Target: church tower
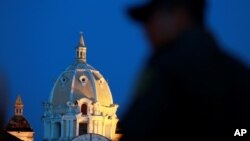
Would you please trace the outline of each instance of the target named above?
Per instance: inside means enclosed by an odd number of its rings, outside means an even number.
[[[24,106],[20,96],[18,96],[15,103],[15,108],[14,109],[16,117],[17,116],[22,116],[23,114],[23,108]]]
[[[106,139],[111,140],[115,140],[115,135],[116,127],[118,120],[116,113],[118,105],[114,104],[111,92],[108,83],[98,70],[87,64],[87,59],[86,55],[87,51],[87,47],[85,45],[82,33],[81,32],[79,44],[78,43],[76,50],[76,58],[75,62],[71,65],[64,71],[60,74],[53,87],[48,101],[44,103],[44,109],[45,109],[43,117],[44,133],[44,140],[66,141],[77,140],[76,138],[89,134],[93,134],[97,136],[101,136]]]
[[[23,111],[24,105],[20,96],[18,96],[15,103],[14,110],[14,115],[8,123],[6,127],[6,131],[14,136],[15,136],[20,139],[24,141],[33,141],[34,139],[34,132],[32,128],[31,128],[29,123],[23,115]]]

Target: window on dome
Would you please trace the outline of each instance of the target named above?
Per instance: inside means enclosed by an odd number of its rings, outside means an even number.
[[[82,115],[87,115],[87,105],[86,104],[82,104],[81,107],[81,111]]]
[[[63,77],[60,78],[60,81],[63,87],[67,82],[68,80],[68,78],[67,78],[63,76]]]
[[[79,81],[81,82],[82,86],[85,86],[87,82],[88,78],[86,76],[82,75],[81,77],[80,75]]]

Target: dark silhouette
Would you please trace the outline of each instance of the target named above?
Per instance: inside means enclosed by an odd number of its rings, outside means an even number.
[[[152,48],[153,52],[141,77],[135,95],[135,99],[130,109],[122,122],[124,132],[124,136],[122,140],[144,140],[176,140],[180,139],[219,140],[234,138],[235,129],[247,129],[250,131],[249,125],[250,117],[250,79],[249,70],[234,58],[220,51],[219,47],[212,34],[208,31],[204,25],[204,12],[206,9],[206,0],[151,0],[149,3],[130,9],[129,13],[133,19],[142,24],[152,44]],[[250,136],[246,133],[245,137]]]
[[[0,105],[1,103],[0,110],[0,129],[3,129],[4,127],[5,120],[7,112],[8,100],[8,90],[6,82],[6,77],[5,77],[3,72],[1,70],[0,72]]]
[[[4,130],[1,130],[0,128],[0,140],[3,141],[23,141],[18,138],[10,134]]]
[[[8,99],[9,101],[8,94],[9,94],[8,91],[7,82],[6,77],[2,71],[1,69],[0,74],[0,106],[1,104],[0,109],[0,141],[21,141],[21,140],[14,136],[10,134],[5,130],[5,126],[4,126],[6,119],[8,104]]]

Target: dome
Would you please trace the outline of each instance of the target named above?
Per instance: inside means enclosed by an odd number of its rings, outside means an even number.
[[[90,139],[97,140],[101,139],[110,140],[116,139],[115,128],[116,130],[116,125],[119,119],[116,114],[119,105],[113,103],[113,100],[109,85],[101,73],[96,69],[87,63],[87,59],[86,54],[87,49],[84,42],[82,34],[81,35],[80,40],[75,52],[76,53],[76,57],[75,61],[64,70],[59,76],[55,82],[50,94],[49,100],[43,103],[44,113],[42,117],[44,129],[44,140],[80,140],[85,139],[89,140],[87,134],[91,135]]]
[[[33,132],[33,130],[30,126],[29,122],[27,121],[23,115],[23,109],[24,105],[20,96],[18,96],[16,100],[15,105],[14,111],[15,115],[10,119],[6,127],[6,131],[12,131],[29,132]]]
[[[93,101],[97,101],[101,104],[107,106],[113,104],[112,96],[107,82],[106,81],[100,73],[100,72],[95,69],[89,65],[81,62],[77,62],[69,66],[59,77],[55,83],[52,92],[51,96],[50,101],[53,105],[64,105],[69,101],[74,102],[82,98],[87,98]]]
[[[9,131],[16,131],[29,132],[33,132],[33,130],[30,126],[29,122],[26,120],[24,116],[22,116],[16,115],[12,117],[8,123],[6,127],[6,130]]]
[[[105,106],[109,106],[113,104],[113,101],[111,93],[109,86],[107,82],[98,70],[94,69],[93,67],[86,63],[86,48],[83,40],[83,36],[81,35],[79,46],[76,50],[77,54],[77,60],[71,65],[63,72],[61,74],[56,81],[53,88],[51,92],[51,95],[49,101],[53,106],[65,106],[68,102],[72,102],[73,103],[78,100],[82,98],[87,98],[93,101],[94,102],[98,102],[102,105]]]

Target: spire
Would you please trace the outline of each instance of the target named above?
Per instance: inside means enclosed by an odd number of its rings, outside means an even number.
[[[20,96],[18,96],[16,100],[15,106],[16,105],[23,105],[23,104],[22,100]]]
[[[80,37],[79,44],[76,50],[76,55],[77,61],[81,62],[86,63],[86,55],[87,49],[85,45],[83,37],[83,33],[81,31],[80,33]]]
[[[20,96],[18,96],[15,103],[15,112],[14,110],[15,115],[19,115],[19,116],[23,115],[23,108],[24,106],[22,100]]]
[[[83,39],[83,34],[84,33],[80,32],[80,38],[79,43],[79,47],[85,47],[84,38]]]

